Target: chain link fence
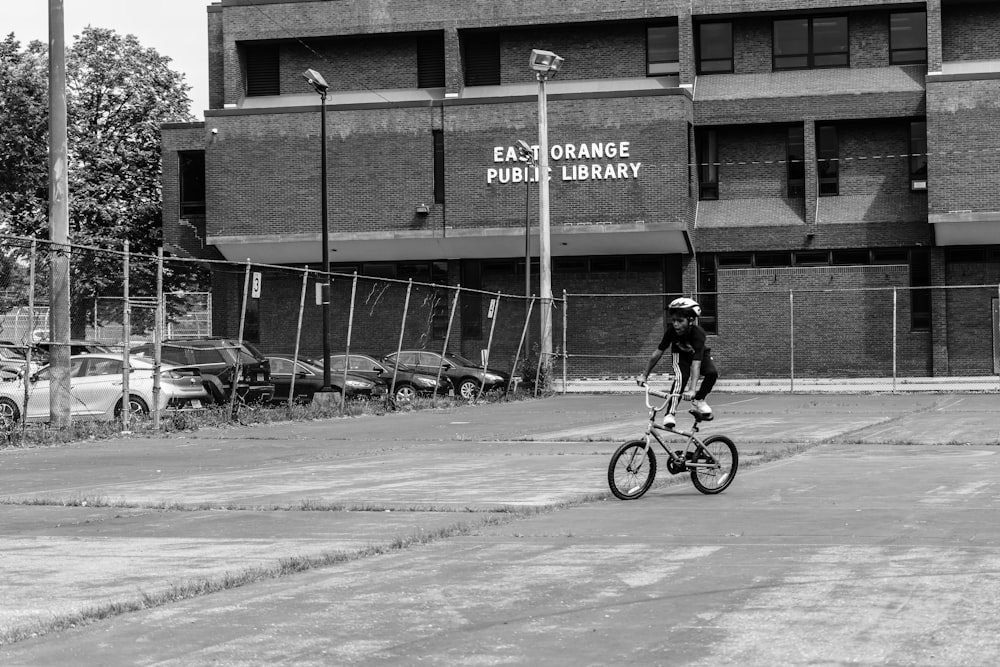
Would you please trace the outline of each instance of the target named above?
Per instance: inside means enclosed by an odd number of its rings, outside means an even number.
[[[986,391],[1000,391],[1000,285],[974,285],[949,287],[769,290],[735,291],[696,295],[703,303],[712,305],[700,323],[709,332],[708,345],[720,373],[719,389],[769,391],[879,391],[964,388]],[[676,294],[568,294],[566,299],[569,318],[566,361],[568,378],[565,391],[622,391],[632,386],[661,340],[667,322],[665,306]],[[609,300],[615,304],[615,325],[595,332],[593,313],[606,311]],[[653,374],[666,375],[671,370],[663,361]]]

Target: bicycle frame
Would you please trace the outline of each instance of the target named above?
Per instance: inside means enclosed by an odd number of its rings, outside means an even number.
[[[646,446],[643,450],[644,457],[654,441],[659,444],[672,463],[687,469],[696,468],[714,467],[719,465],[704,446],[697,436],[699,429],[699,423],[697,419],[689,432],[676,428],[667,428],[657,423],[657,416],[675,399],[680,400],[681,394],[675,392],[677,381],[676,377],[673,382],[669,393],[660,392],[645,384],[645,395],[646,405],[649,410],[649,418],[645,433]],[[671,450],[658,432],[662,432],[680,436],[687,439],[683,450]],[[651,401],[651,397],[663,398],[663,403],[655,406]],[[696,462],[688,459],[697,458],[697,452],[709,460]]]

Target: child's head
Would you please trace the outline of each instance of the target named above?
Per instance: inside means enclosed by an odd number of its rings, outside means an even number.
[[[681,334],[685,333],[701,313],[700,305],[692,299],[682,297],[671,302],[668,307],[668,314],[670,321],[676,332]]]

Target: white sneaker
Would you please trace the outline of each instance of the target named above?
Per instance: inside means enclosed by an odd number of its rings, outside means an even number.
[[[703,400],[692,400],[692,407],[701,414],[708,415],[712,414],[712,410],[710,406]]]
[[[676,421],[675,416],[671,413],[668,412],[664,414],[662,423],[664,427],[672,429],[676,426]]]

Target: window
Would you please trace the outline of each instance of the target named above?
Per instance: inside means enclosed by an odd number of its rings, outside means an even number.
[[[465,34],[464,45],[465,71],[465,85],[471,86],[488,85],[497,85],[501,84],[500,73],[500,43],[499,32],[491,31],[480,31]]]
[[[205,151],[200,151],[178,151],[179,173],[180,205],[180,217],[205,215],[206,211],[205,162]]]
[[[699,167],[699,200],[719,200],[719,166],[717,132],[713,130],[701,130],[698,136],[697,155]]]
[[[787,196],[791,198],[800,198],[805,196],[805,182],[804,159],[805,155],[804,128],[800,125],[789,127],[787,132],[786,149]]]
[[[443,130],[432,130],[433,142],[433,179],[434,201],[437,204],[445,204],[445,193],[444,184],[445,180],[444,155],[444,143]]]
[[[831,264],[836,265],[864,265],[868,264],[870,260],[869,255],[869,251],[865,249],[859,250],[836,250],[832,251],[832,255]]]
[[[732,23],[728,22],[699,23],[698,30],[698,73],[730,73],[734,71],[733,43]]]
[[[931,322],[931,307],[932,295],[929,287],[931,283],[930,254],[927,249],[910,250],[910,263],[911,323],[911,330],[929,330]]]
[[[444,34],[439,32],[417,36],[417,56],[418,88],[424,88],[445,87],[445,71]]]
[[[280,72],[279,47],[275,44],[267,44],[265,45],[246,46],[244,51],[245,55],[246,95],[251,96],[280,95]]]
[[[927,24],[925,11],[912,11],[910,12],[895,12],[890,15],[890,64],[919,64],[927,62]]]
[[[270,374],[273,375],[279,374],[284,375],[290,375],[292,372],[293,366],[291,361],[282,358],[274,357],[269,358],[270,366]]]
[[[798,18],[775,20],[773,24],[773,66],[775,70],[820,68],[849,66],[848,29],[847,17],[802,17]]]
[[[816,136],[817,149],[819,184],[819,196],[834,196],[839,194],[839,148],[837,128],[833,125],[818,125]]]
[[[796,266],[812,266],[829,265],[830,261],[829,252],[825,251],[799,251],[794,253],[794,261]]]
[[[911,121],[909,128],[909,166],[911,189],[915,191],[920,190],[926,191],[928,170],[926,126],[926,121]]]
[[[718,333],[717,293],[718,289],[716,259],[713,255],[699,257],[698,263],[698,300],[703,312],[699,320],[699,324],[707,333],[714,334]]]
[[[473,338],[482,338],[483,333],[482,320],[482,295],[478,292],[463,291],[460,298],[462,325],[462,333],[464,337]],[[477,260],[461,260],[461,286],[474,290],[482,290],[482,263]]]
[[[678,26],[649,26],[647,30],[647,76],[659,76],[679,73],[679,53]]]
[[[787,267],[791,266],[791,253],[786,251],[784,252],[765,252],[755,253],[754,258],[755,267]]]

